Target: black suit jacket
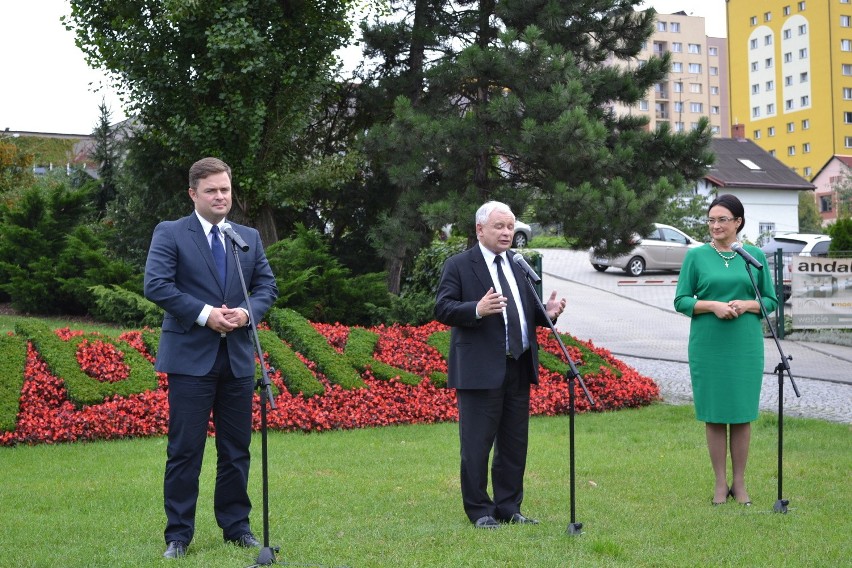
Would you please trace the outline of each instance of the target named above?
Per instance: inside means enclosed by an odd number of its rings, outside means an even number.
[[[478,243],[471,248],[448,259],[444,266],[437,293],[435,312],[437,320],[452,327],[450,351],[448,365],[448,387],[460,389],[490,389],[499,388],[504,380],[506,365],[506,333],[504,319],[500,313],[476,319],[476,306],[479,301],[494,284]],[[532,383],[538,383],[538,347],[535,335],[536,325],[544,325],[548,323],[547,317],[537,305],[537,300],[520,268],[513,262],[509,262],[517,283],[527,325],[531,356],[525,359],[531,363],[527,375]]]

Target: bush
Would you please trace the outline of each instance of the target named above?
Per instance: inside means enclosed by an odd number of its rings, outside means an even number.
[[[163,310],[155,304],[138,294],[114,285],[109,287],[100,285],[96,285],[88,288],[94,299],[90,312],[98,320],[117,324],[126,327],[159,327],[163,320]]]
[[[838,220],[828,228],[828,233],[832,238],[829,250],[830,255],[835,256],[852,256],[852,218],[843,218]]]
[[[317,322],[339,322],[354,325],[371,325],[376,308],[388,308],[391,304],[391,296],[387,291],[385,273],[372,273],[355,276],[332,255],[327,241],[318,231],[299,225],[295,238],[278,241],[267,248],[266,254],[276,279],[279,295],[274,307],[293,309],[304,317]]]
[[[463,251],[466,247],[466,241],[460,237],[451,237],[445,241],[436,240],[417,254],[411,272],[405,279],[402,290],[403,295],[408,294],[424,294],[434,299],[437,292],[437,288],[445,261],[450,257]]]

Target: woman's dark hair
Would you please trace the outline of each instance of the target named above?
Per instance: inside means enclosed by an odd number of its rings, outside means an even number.
[[[741,232],[745,224],[744,207],[740,200],[735,195],[729,194],[724,194],[716,197],[710,204],[707,212],[715,206],[722,206],[728,209],[736,218],[741,219],[737,229],[737,233]]]

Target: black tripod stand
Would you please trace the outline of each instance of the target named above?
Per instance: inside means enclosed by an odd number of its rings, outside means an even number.
[[[267,402],[272,409],[276,408],[271,388],[271,381],[263,357],[263,353],[256,327],[256,322],[250,317],[249,326],[252,332],[256,354],[260,360],[261,376],[256,386],[260,391],[261,436],[262,458],[262,487],[263,509],[263,544],[255,564],[251,567],[276,564],[276,554],[280,547],[270,547],[269,542],[268,470],[267,421]],[[250,298],[248,293],[239,258],[238,247],[245,251],[250,247],[240,239],[236,240],[226,231],[232,246],[233,256],[248,311],[252,314]]]
[[[576,521],[576,495],[575,488],[576,484],[575,467],[575,380],[578,381],[591,407],[596,405],[567,350],[552,321],[547,315],[546,309],[534,287],[541,279],[531,268],[524,268],[527,284],[531,289],[539,310],[544,314],[550,329],[568,363],[569,368],[566,372],[569,392],[569,436],[570,498],[570,521],[567,528],[568,535],[581,535],[583,524]],[[516,253],[514,260],[517,264],[526,263],[521,255]]]
[[[789,362],[793,357],[785,355],[774,328],[769,318],[758,286],[751,271],[751,264],[746,260],[745,266],[752,284],[763,317],[766,322],[772,336],[781,359],[775,370],[778,380],[778,431],[777,498],[773,510],[778,513],[787,513],[789,500],[783,498],[782,488],[783,440],[783,426],[784,376],[785,372],[789,376],[792,387],[797,397],[801,396],[791,373]]]

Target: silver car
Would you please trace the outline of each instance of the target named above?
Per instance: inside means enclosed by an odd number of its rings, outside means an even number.
[[[647,270],[664,270],[679,271],[688,249],[701,246],[701,242],[697,241],[677,228],[667,225],[655,223],[655,228],[650,234],[643,238],[637,238],[635,248],[627,254],[616,257],[606,257],[593,248],[589,249],[589,258],[592,265],[595,269],[602,272],[611,267],[622,269],[628,274],[634,276],[639,276]]]

